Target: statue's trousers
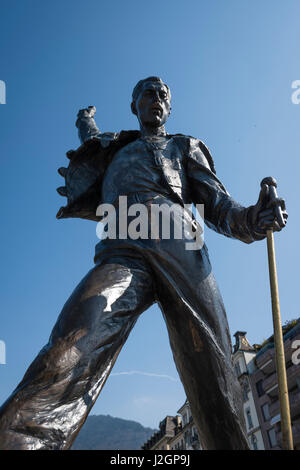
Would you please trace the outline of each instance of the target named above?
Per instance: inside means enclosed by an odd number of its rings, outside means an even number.
[[[0,449],[69,449],[97,398],[123,346],[140,314],[157,301],[166,322],[174,360],[188,399],[203,449],[248,449],[242,409],[242,395],[238,381],[234,373],[231,358],[231,340],[224,305],[211,269],[206,246],[196,250],[186,250],[186,240],[166,240],[159,238],[144,240],[102,240],[97,248],[94,267],[79,284],[63,308],[48,342],[30,366],[20,384],[0,409]]]

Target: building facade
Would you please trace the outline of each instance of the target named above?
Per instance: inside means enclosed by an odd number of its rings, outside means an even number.
[[[282,438],[280,422],[280,412],[275,355],[274,340],[272,336],[261,345],[252,345],[248,342],[245,331],[238,331],[234,334],[235,340],[232,357],[235,371],[241,386],[241,392],[243,399],[243,406],[247,435],[251,450],[282,450]],[[175,416],[168,416],[160,423],[158,431],[143,445],[142,449],[159,450],[201,450],[201,446],[187,399]],[[289,396],[294,448],[300,451],[300,318],[290,322],[283,327],[283,335]]]
[[[255,359],[257,352],[254,346],[251,346],[246,337],[246,332],[238,331],[234,334],[235,338],[235,344],[233,350],[233,362],[236,375],[237,376],[241,386],[241,391],[243,399],[243,408],[246,426],[247,435],[250,446],[252,450],[264,450],[265,447],[260,426],[260,421],[257,413],[255,401],[252,389],[250,377],[256,368]]]
[[[201,450],[200,444],[196,427],[194,424],[188,401],[186,400],[182,407],[178,411],[176,416],[167,416],[159,425],[159,431],[153,434],[149,440],[142,446],[142,450]]]
[[[197,430],[193,420],[188,400],[186,400],[182,407],[177,411],[181,417],[181,426],[177,434],[175,434],[173,439],[171,439],[169,444],[171,450],[177,450],[181,449],[188,450],[201,450],[201,446],[200,444]]]
[[[250,381],[264,443],[265,449],[271,449],[278,450],[282,449],[282,439],[280,417],[280,409],[275,355],[274,340],[272,335],[260,349],[257,353],[255,359],[255,367],[250,376]],[[283,335],[288,389],[294,448],[300,451],[300,321],[298,319],[283,328]]]

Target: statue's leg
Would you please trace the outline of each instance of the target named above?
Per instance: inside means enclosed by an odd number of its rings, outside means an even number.
[[[231,358],[231,343],[225,310],[219,291],[212,273],[195,288],[195,292],[197,299],[181,297],[176,290],[170,289],[169,294],[164,289],[164,294],[159,296],[167,326],[174,359],[190,405],[193,417],[199,433],[200,441],[205,449],[248,449],[249,445],[246,437],[244,419],[242,408],[242,397],[241,390],[233,369]]]
[[[242,395],[239,383],[235,375],[231,359],[232,347],[226,313],[220,293],[211,269],[206,248],[193,251],[187,251],[184,244],[177,241],[162,240],[156,248],[147,252],[152,269],[155,273],[157,294],[167,325],[172,350],[177,369],[181,378],[203,446],[208,449],[248,449],[249,445],[246,437],[243,412]]]
[[[152,283],[145,267],[139,260],[127,260],[114,261],[94,267],[80,283],[64,306],[50,337],[48,344],[44,347],[28,369],[23,379],[16,389],[0,409],[0,449],[22,449],[26,450],[51,449],[68,449],[72,444],[103,386],[120,351],[140,313],[153,303]]]

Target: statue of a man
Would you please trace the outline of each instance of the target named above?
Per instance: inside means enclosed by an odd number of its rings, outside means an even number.
[[[213,275],[206,245],[197,250],[186,248],[192,241],[188,228],[182,238],[157,236],[132,239],[121,236],[103,239],[96,247],[95,265],[77,287],[63,308],[48,342],[30,366],[21,382],[0,410],[0,449],[69,449],[97,398],[130,332],[141,313],[158,301],[166,322],[175,363],[189,402],[203,449],[249,449],[244,427],[241,391],[233,370],[231,359],[231,340],[223,302]],[[287,219],[284,201],[280,198],[276,202],[283,210],[284,223],[277,220],[274,205],[270,205],[268,185],[263,185],[256,205],[245,208],[232,199],[216,175],[212,158],[208,149],[201,141],[188,136],[167,134],[164,126],[171,112],[170,89],[156,76],[139,81],[134,89],[131,108],[140,123],[140,131],[123,131],[119,133],[100,133],[94,121],[95,107],[79,111],[77,123],[82,144],[77,151],[69,152],[70,166],[59,170],[67,185],[57,191],[68,197],[68,205],[59,211],[58,218],[75,217],[99,220],[96,210],[100,203],[111,203],[115,209],[118,218],[122,217],[119,196],[127,196],[127,205],[144,204],[149,212],[154,204],[176,205],[172,222],[191,220],[191,213],[187,211],[186,204],[204,204],[205,223],[218,232],[247,243],[265,238],[267,229],[281,230]]]

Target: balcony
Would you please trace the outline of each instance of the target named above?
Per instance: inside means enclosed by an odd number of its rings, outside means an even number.
[[[265,392],[266,393],[272,397],[275,397],[277,393],[278,395],[277,373],[275,371],[274,373],[264,379],[263,384],[263,388]],[[286,371],[287,375],[288,390],[296,386],[296,380],[297,376],[299,376],[300,369],[299,365],[292,364]]]
[[[291,415],[292,417],[298,415],[300,412],[300,390],[290,395],[290,403]]]
[[[273,348],[271,344],[270,345],[263,353],[257,355],[255,360],[256,362],[256,364],[259,369],[262,369],[265,364],[269,361],[274,359],[275,351],[274,346]]]
[[[280,404],[278,398],[274,403],[270,404],[269,407],[270,418],[272,418],[278,414],[279,412],[280,414]]]
[[[296,378],[299,377],[300,373],[300,366],[295,364],[294,364],[287,368],[287,379],[288,387],[289,389],[295,387],[297,384]]]
[[[271,358],[263,364],[260,368],[260,369],[265,375],[269,375],[275,371],[276,370],[276,366],[274,357],[272,358]]]
[[[295,393],[289,393],[290,413],[292,418],[300,413],[300,390],[299,390]],[[280,413],[280,405],[279,400],[275,400],[277,401],[273,403],[269,406],[270,417],[272,418],[278,414]]]
[[[277,375],[275,371],[274,373],[264,379],[263,383],[263,387],[264,391],[272,397],[275,397],[278,393]]]
[[[257,367],[265,373],[270,374],[275,368],[275,350],[274,343],[269,343],[265,351],[257,355],[255,360]],[[292,344],[295,339],[295,337],[289,338],[284,342],[284,347],[285,361],[287,362],[291,360],[291,357],[295,349],[292,348]],[[271,366],[273,362],[273,367]]]
[[[300,423],[297,423],[292,425],[293,442],[294,446],[295,447],[300,445]],[[277,442],[280,447],[282,447],[282,433],[280,432],[276,434],[276,436]]]

